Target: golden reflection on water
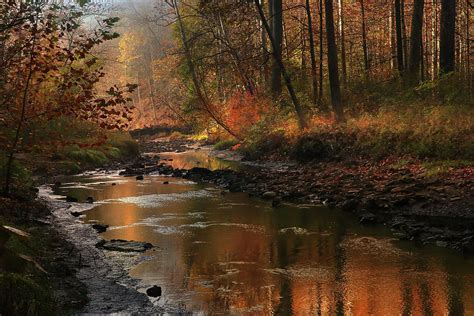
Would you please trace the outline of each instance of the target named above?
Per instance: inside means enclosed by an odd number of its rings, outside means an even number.
[[[173,179],[169,185],[162,184],[164,178],[152,177],[143,182],[132,180],[112,186],[108,183],[92,185],[95,190],[75,189],[75,194],[85,197],[92,194],[96,200],[109,201],[89,211],[85,221],[97,221],[110,225],[111,229],[102,236],[107,239],[118,238],[132,240],[149,241],[161,248],[152,254],[153,258],[140,264],[131,272],[132,276],[142,280],[144,287],[156,284],[163,287],[164,297],[159,301],[185,305],[189,310],[206,314],[265,315],[336,315],[474,315],[474,272],[472,259],[465,259],[444,249],[430,247],[416,248],[412,243],[399,243],[392,240],[388,231],[379,227],[362,227],[347,214],[323,208],[301,209],[294,207],[272,208],[264,202],[239,194],[220,195],[218,190]],[[116,199],[135,196],[155,197],[156,205],[144,207],[136,200],[125,202]],[[192,192],[206,192],[196,196]],[[161,200],[157,196],[173,198]]]
[[[185,169],[189,169],[196,166],[199,167],[207,168],[211,170],[228,169],[232,169],[236,170],[240,169],[241,165],[237,162],[230,161],[217,158],[210,156],[208,150],[202,149],[203,150],[192,151],[181,153],[163,153],[159,154],[160,158],[165,160],[172,159],[172,160],[166,162],[174,168]]]

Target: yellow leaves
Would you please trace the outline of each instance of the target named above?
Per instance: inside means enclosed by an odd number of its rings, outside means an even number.
[[[125,64],[126,67],[132,62],[140,57],[138,50],[140,46],[144,43],[144,39],[136,33],[132,32],[124,32],[120,38],[119,43],[119,50],[120,54],[118,58],[118,61]]]

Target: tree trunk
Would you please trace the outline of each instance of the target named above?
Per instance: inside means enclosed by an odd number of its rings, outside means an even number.
[[[272,27],[271,36],[274,40],[273,50],[273,54],[278,56],[278,59],[282,59],[282,52],[283,30],[283,15],[282,0],[272,0],[272,10],[273,14],[272,21]],[[281,77],[282,75],[281,70],[276,60],[272,65],[271,88],[273,95],[277,96],[281,94]]]
[[[441,28],[440,33],[440,55],[439,59],[440,65],[440,73],[445,74],[454,71],[455,63],[455,37],[456,15],[456,0],[441,0],[441,11],[440,24]]]
[[[339,26],[340,37],[341,47],[341,62],[342,74],[342,78],[344,85],[347,81],[347,70],[346,55],[345,40],[345,36],[344,23],[345,25],[344,16],[344,4],[343,0],[338,0],[339,2],[339,17],[340,21]]]
[[[411,84],[416,84],[419,80],[421,59],[422,37],[423,18],[424,10],[424,0],[414,0],[411,34],[410,58],[409,69],[409,79]]]
[[[437,12],[438,14],[437,5],[437,0],[432,0],[432,19],[431,23],[432,31],[431,37],[432,37],[432,63],[431,76],[432,80],[436,79],[438,75],[438,21]]]
[[[408,53],[408,46],[409,48],[408,42],[408,38],[406,29],[405,10],[405,1],[401,0],[401,7],[400,5],[401,10],[401,14],[402,32],[403,50],[404,66],[404,70],[406,71],[408,67],[409,62]]]
[[[339,78],[338,67],[338,58],[336,41],[335,36],[334,24],[333,7],[332,0],[325,0],[326,22],[326,32],[328,52],[327,54],[328,58],[328,64],[331,95],[332,106],[336,116],[336,120],[340,122],[344,121],[344,117],[342,104]]]
[[[291,79],[286,71],[284,64],[281,58],[281,54],[278,54],[277,49],[277,42],[273,37],[268,23],[265,17],[265,14],[259,0],[254,0],[255,5],[257,9],[262,22],[266,30],[273,49],[272,50],[274,59],[279,67],[285,81],[286,86],[289,93],[295,109],[298,119],[298,123],[301,130],[307,127],[303,112],[298,99],[295,92],[292,84]]]
[[[396,61],[397,57],[396,48],[396,41],[395,20],[395,6],[391,5],[389,21],[389,25],[390,45],[390,50],[391,54],[390,63],[390,72],[393,73],[393,72],[396,67]]]
[[[469,87],[470,87],[469,91],[471,91],[471,96],[473,92],[472,86],[473,82],[473,80],[471,80],[471,60],[470,45],[471,47],[470,30],[471,19],[470,10],[472,9],[471,5],[470,0],[466,0],[466,28],[465,32],[466,46],[466,54],[467,62],[466,77],[469,83]]]
[[[366,26],[365,11],[365,7],[364,0],[360,0],[361,9],[362,29],[362,43],[364,60],[364,64],[365,76],[368,76],[369,74],[370,69],[370,65],[368,53],[367,36]]]
[[[260,24],[262,52],[262,74],[263,72],[262,78],[262,80],[266,86],[269,82],[269,74],[270,72],[268,66],[269,54],[267,46],[267,35],[262,23],[259,19]],[[262,7],[264,4],[264,0],[260,0]]]
[[[312,99],[314,104],[317,104],[318,100],[318,87],[317,72],[317,68],[315,50],[314,36],[313,31],[312,16],[310,4],[310,0],[306,0],[306,9],[308,24],[308,30],[310,50],[311,66],[312,91]]]
[[[405,67],[404,59],[403,46],[402,25],[401,4],[400,0],[395,0],[395,15],[396,35],[397,65],[400,76],[403,76],[403,74]]]
[[[18,147],[21,143],[21,135],[23,126],[25,123],[25,118],[26,114],[27,106],[29,102],[29,92],[31,81],[33,77],[35,58],[37,38],[37,28],[38,22],[36,17],[32,32],[32,37],[28,68],[28,73],[23,91],[21,106],[21,110],[16,129],[15,133],[15,137],[11,146],[7,161],[5,167],[5,181],[3,190],[3,194],[7,197],[10,193],[10,191],[12,176],[12,170],[15,157]]]
[[[323,0],[319,0],[319,54],[319,83],[318,104],[319,108],[322,108],[323,88],[323,80],[324,76],[323,63],[324,53],[323,32]]]

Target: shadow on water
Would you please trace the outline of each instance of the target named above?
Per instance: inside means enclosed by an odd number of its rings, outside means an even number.
[[[293,315],[368,315],[453,315],[474,315],[474,262],[446,249],[434,247],[418,247],[411,243],[394,241],[385,227],[363,227],[349,214],[321,207],[303,207],[284,205],[275,209],[266,202],[251,198],[242,193],[229,193],[223,196],[218,189],[210,185],[197,184],[180,179],[149,176],[143,181],[115,176],[82,176],[58,189],[57,194],[78,196],[81,201],[90,195],[99,203],[82,218],[87,223],[98,221],[112,226],[103,236],[106,240],[116,238],[151,242],[158,246],[160,250],[142,254],[148,258],[130,271],[131,276],[140,280],[144,288],[157,284],[163,288],[163,297],[156,303],[181,305],[194,312],[206,314]],[[178,155],[173,155],[173,162],[178,163]]]

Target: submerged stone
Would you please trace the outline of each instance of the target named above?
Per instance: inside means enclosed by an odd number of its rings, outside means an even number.
[[[118,239],[112,239],[114,240],[107,241],[103,240],[97,243],[96,246],[98,248],[104,249],[112,251],[131,252],[143,252],[154,247],[151,243],[133,241],[129,241]]]
[[[72,202],[70,203],[78,202],[78,199],[74,197],[68,195],[67,197],[66,195],[66,202]]]

